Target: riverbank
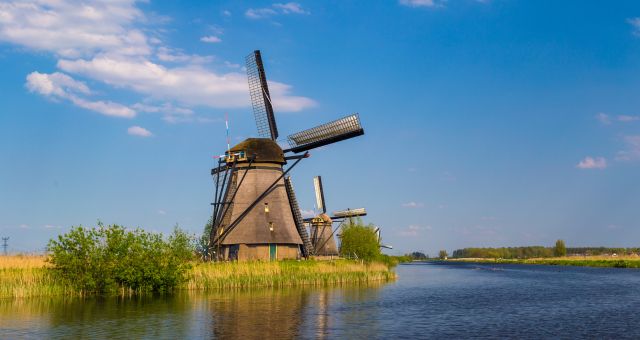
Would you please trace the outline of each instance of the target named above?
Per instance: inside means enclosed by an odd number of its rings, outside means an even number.
[[[449,259],[445,261],[462,262],[485,263],[525,264],[540,265],[578,266],[595,267],[629,268],[640,268],[640,257],[636,256],[620,256],[616,257],[608,256],[573,256],[571,257],[534,258],[528,259],[504,259],[482,258],[461,258]]]
[[[234,288],[267,287],[280,287],[302,285],[325,285],[356,284],[377,281],[388,281],[396,278],[396,273],[383,263],[366,263],[350,260],[340,259],[331,261],[293,261],[259,262],[205,263],[194,263],[187,276],[187,281],[178,288],[184,290],[210,290]],[[0,256],[0,298],[18,298],[38,296],[76,296],[81,294],[71,288],[56,281],[51,274],[51,267],[46,261],[45,256]]]

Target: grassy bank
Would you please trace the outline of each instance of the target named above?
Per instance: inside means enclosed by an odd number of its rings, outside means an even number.
[[[195,263],[189,271],[187,283],[180,285],[180,289],[193,290],[211,290],[231,288],[266,287],[279,287],[301,285],[330,285],[348,283],[361,283],[373,281],[385,281],[394,279],[396,274],[385,265],[378,263],[370,264],[347,260],[337,260],[333,261],[292,261],[268,262],[212,263]],[[38,296],[69,296],[80,295],[76,291],[56,281],[51,274],[51,269],[44,256],[0,256],[0,298],[16,298]]]
[[[582,266],[595,267],[630,268],[640,268],[640,257],[636,256],[622,256],[618,257],[604,256],[588,256],[584,257],[560,257],[542,258],[520,259],[502,259],[480,258],[465,258],[449,259],[448,261],[470,262],[481,263],[533,264],[542,265]]]

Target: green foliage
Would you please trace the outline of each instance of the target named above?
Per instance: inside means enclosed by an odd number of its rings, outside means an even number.
[[[340,237],[341,241],[340,252],[342,256],[349,257],[353,256],[354,254],[360,259],[367,261],[379,260],[381,258],[381,254],[378,239],[373,225],[364,225],[360,218],[350,218],[342,228]]]
[[[441,259],[445,259],[448,258],[448,254],[446,250],[440,250],[439,253],[438,257]]]
[[[211,231],[213,226],[212,217],[210,217],[208,221],[204,227],[203,233],[196,243],[196,250],[200,258],[204,260],[208,260],[210,255],[209,250],[209,244]]]
[[[412,254],[404,255],[411,258],[411,260],[415,260],[420,261],[428,260],[429,258],[427,255],[421,252],[417,252],[417,251],[415,252],[410,253]]]
[[[554,249],[554,256],[559,257],[566,256],[567,252],[567,250],[564,241],[559,239],[559,240],[556,241]]]
[[[115,225],[105,226],[100,223],[97,228],[74,227],[68,233],[58,236],[57,240],[50,240],[48,247],[50,255],[49,261],[53,266],[55,275],[65,283],[84,293],[108,294],[121,290],[133,292],[161,292],[170,290],[186,280],[185,274],[190,266],[189,262],[193,257],[193,247],[189,236],[176,227],[166,241],[160,234],[146,232],[140,229],[128,230],[121,226]]]
[[[496,258],[511,259],[539,257],[553,257],[553,249],[540,246],[531,246],[529,247],[514,247],[492,248],[466,248],[455,250],[453,253],[453,258]]]

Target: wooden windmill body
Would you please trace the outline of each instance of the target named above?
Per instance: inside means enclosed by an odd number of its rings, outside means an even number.
[[[212,219],[213,223],[208,250],[214,260],[271,260],[307,257],[315,252],[304,224],[288,173],[302,160],[308,157],[309,150],[364,134],[357,113],[307,130],[287,136],[290,148],[283,150],[276,141],[278,133],[260,52],[255,50],[247,59],[247,71],[254,114],[261,138],[249,138],[229,149],[220,160],[217,168],[212,169],[215,186],[214,209]]]

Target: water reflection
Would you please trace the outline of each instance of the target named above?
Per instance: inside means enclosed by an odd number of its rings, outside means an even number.
[[[184,292],[170,296],[149,296],[130,298],[47,299],[43,298],[0,300],[0,338],[105,338],[109,337],[150,338],[277,338],[281,339],[301,337],[322,339],[328,337],[330,330],[355,324],[364,325],[355,335],[362,336],[373,330],[370,317],[373,310],[369,305],[364,311],[354,307],[376,300],[380,284],[351,287],[315,287],[224,291],[211,293],[193,292]],[[343,321],[336,317],[332,313],[344,311],[345,307],[352,309]],[[349,335],[351,330],[345,329],[345,335]]]

